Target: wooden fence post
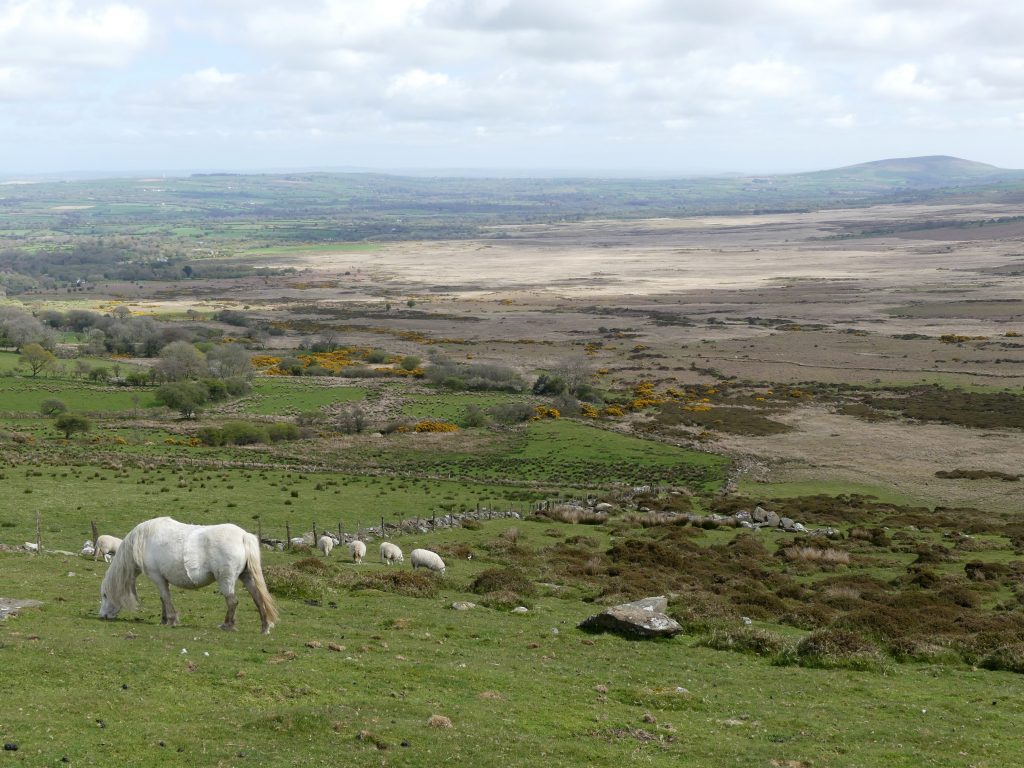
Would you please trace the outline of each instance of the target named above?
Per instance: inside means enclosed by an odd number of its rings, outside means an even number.
[[[42,552],[41,533],[41,514],[37,509],[36,513],[36,552]]]
[[[96,522],[93,519],[90,523],[92,532],[92,538],[94,546],[95,547],[98,537],[98,530]]]
[[[290,526],[288,522],[286,522],[286,549],[291,549],[291,541]]]
[[[383,515],[382,514],[381,521],[381,536],[382,540],[386,536],[385,531],[385,519]]]
[[[261,517],[257,515],[257,538],[262,545],[262,532]]]
[[[318,541],[316,526],[316,524],[314,521],[312,524],[312,534],[314,545],[315,547]]]

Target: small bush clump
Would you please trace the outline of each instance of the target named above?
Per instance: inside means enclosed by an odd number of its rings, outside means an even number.
[[[353,587],[359,589],[372,589],[399,594],[407,597],[424,598],[434,598],[437,594],[437,583],[432,576],[422,573],[407,571],[389,571],[365,574],[354,583]]]

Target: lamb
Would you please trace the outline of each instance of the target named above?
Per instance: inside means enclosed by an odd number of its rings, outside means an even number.
[[[357,540],[353,540],[347,545],[350,552],[355,563],[361,563],[363,558],[366,554],[366,546],[364,542]]]
[[[101,535],[97,537],[94,552],[94,560],[102,556],[106,562],[109,562],[122,542],[122,539],[109,535]]]
[[[430,570],[444,575],[446,567],[444,562],[438,554],[429,550],[423,549],[415,549],[410,553],[411,566],[414,571],[418,567],[424,567]]]
[[[335,544],[333,537],[326,535],[322,535],[319,540],[318,547],[323,553],[325,557],[329,556]]]
[[[380,546],[380,558],[382,563],[390,565],[396,563],[404,563],[404,556],[402,550],[396,545],[389,542],[382,542]]]

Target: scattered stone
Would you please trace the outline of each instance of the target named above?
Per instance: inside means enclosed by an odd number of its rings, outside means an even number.
[[[629,637],[640,638],[671,637],[682,632],[682,628],[676,621],[664,614],[668,603],[666,596],[658,596],[627,603],[612,607],[581,622],[578,627],[584,631],[597,632],[609,631]]]
[[[643,722],[651,724],[657,724],[657,719],[651,712],[647,712],[643,715],[642,720]]]
[[[7,616],[16,614],[22,608],[35,607],[39,607],[43,605],[42,601],[34,600],[22,600],[7,598],[0,598],[0,620],[4,620]]]
[[[523,614],[528,613],[528,609],[524,606],[517,606],[511,610],[512,613],[519,614]]]
[[[596,504],[593,511],[600,513],[607,513],[613,511],[615,505],[605,502]]]
[[[456,601],[451,604],[451,608],[458,611],[464,611],[473,609],[478,606],[474,603],[466,601]]]
[[[430,727],[448,729],[453,727],[452,721],[447,717],[442,715],[434,714],[428,719],[427,724]]]

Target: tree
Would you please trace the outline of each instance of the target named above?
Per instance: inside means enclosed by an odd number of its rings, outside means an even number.
[[[67,405],[58,399],[50,398],[42,401],[40,405],[40,411],[43,416],[56,416],[67,411]]]
[[[157,365],[160,373],[168,380],[175,381],[186,379],[197,378],[206,372],[205,356],[190,343],[183,341],[174,341],[163,347],[159,352],[160,359]]]
[[[210,350],[206,358],[209,373],[214,376],[224,378],[251,378],[253,374],[253,369],[250,362],[250,353],[239,344],[230,343],[219,345]]]
[[[69,439],[74,433],[79,432],[84,433],[89,431],[92,427],[91,421],[83,415],[71,413],[62,413],[55,418],[53,423],[55,428],[59,431],[64,433],[65,439]]]
[[[197,410],[208,401],[208,391],[206,387],[198,382],[188,381],[180,381],[165,384],[158,388],[155,394],[155,398],[158,403],[179,412],[184,419],[193,418]]]
[[[36,377],[39,373],[52,365],[56,359],[54,355],[37,343],[29,343],[22,348],[20,362],[30,369],[32,377]]]

